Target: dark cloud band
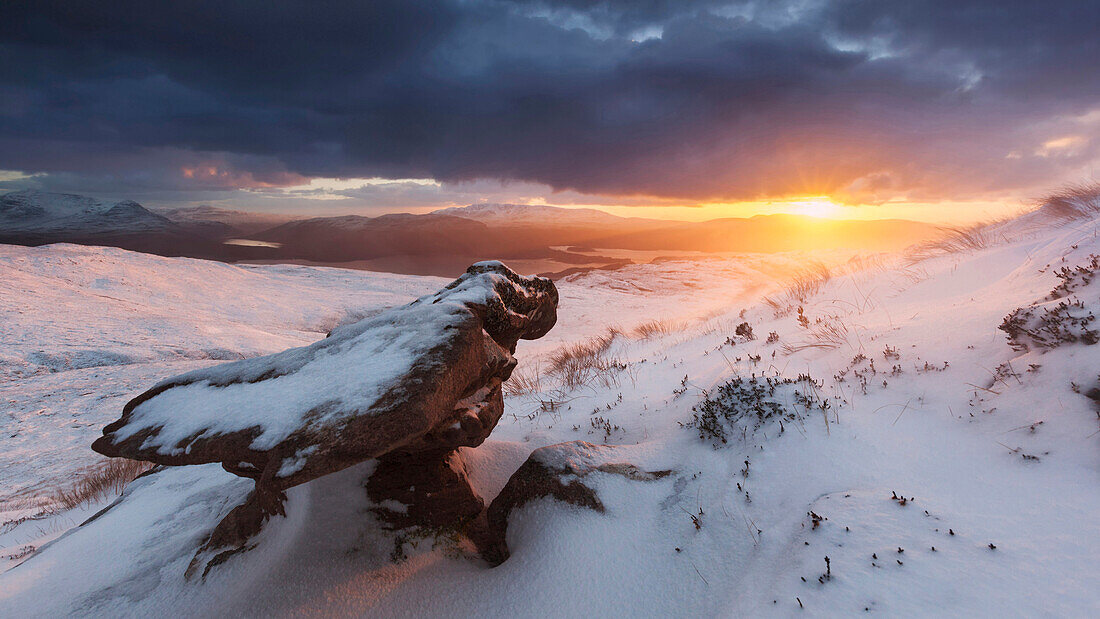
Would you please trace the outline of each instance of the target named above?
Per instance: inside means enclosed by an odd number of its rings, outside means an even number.
[[[590,193],[729,200],[804,193],[954,195],[1026,187],[1076,171],[1097,157],[1096,127],[1074,119],[1100,106],[1099,6],[1095,3],[805,1],[773,2],[379,2],[105,2],[16,0],[0,10],[0,168],[143,179],[150,185],[207,189],[214,180],[246,187],[293,183],[310,176],[522,180]],[[1075,150],[1042,150],[1042,144],[1069,134],[1078,137]],[[182,172],[197,165],[222,167],[204,184]]]

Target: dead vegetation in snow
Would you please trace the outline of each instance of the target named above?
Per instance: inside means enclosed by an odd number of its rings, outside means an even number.
[[[987,248],[999,242],[1007,240],[999,226],[1005,220],[993,220],[969,226],[952,226],[939,228],[942,233],[940,237],[911,246],[905,252],[905,258],[909,267],[926,260],[947,255],[972,252]]]
[[[810,264],[805,268],[795,273],[792,277],[789,284],[778,294],[764,297],[763,302],[771,308],[776,318],[786,316],[794,312],[796,308],[806,304],[812,298],[833,278],[833,273],[822,263],[816,262]]]
[[[1047,297],[1047,301],[1016,309],[1006,316],[998,328],[1005,332],[1013,349],[1019,352],[1029,351],[1033,348],[1050,349],[1066,344],[1080,342],[1090,345],[1100,343],[1100,331],[1092,327],[1096,320],[1095,309],[1076,293],[1089,286],[1100,271],[1100,255],[1092,254],[1087,262],[1074,268],[1064,267],[1054,273],[1061,281]]]
[[[72,509],[93,503],[105,501],[121,494],[127,485],[140,475],[152,469],[155,465],[150,463],[122,458],[110,458],[82,469],[68,483],[57,486],[45,494],[50,503],[63,509]]]
[[[1066,185],[1037,201],[1039,212],[1056,222],[1063,223],[1100,216],[1100,183],[1095,182]]]

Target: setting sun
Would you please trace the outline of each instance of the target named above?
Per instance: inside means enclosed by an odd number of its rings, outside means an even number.
[[[813,197],[790,201],[789,203],[791,207],[789,212],[796,214],[814,217],[825,218],[830,218],[837,217],[840,213],[842,207],[827,197]]]

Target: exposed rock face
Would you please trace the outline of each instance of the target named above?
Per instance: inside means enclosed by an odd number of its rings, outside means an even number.
[[[484,502],[470,488],[456,448],[481,445],[503,414],[502,385],[517,364],[513,354],[518,340],[540,338],[555,325],[558,293],[550,279],[521,277],[499,262],[476,263],[440,292],[336,330],[321,342],[268,356],[215,366],[168,379],[128,403],[120,420],[108,425],[92,448],[105,455],[176,465],[220,462],[227,471],[256,480],[256,487],[249,500],[224,519],[210,537],[205,550],[240,549],[270,515],[282,513],[285,489],[370,459],[380,460],[367,488],[375,502],[396,501],[409,507],[389,514],[392,525],[429,524],[436,526],[480,513]]]
[[[506,540],[508,519],[512,511],[535,499],[549,497],[580,507],[592,509],[601,513],[606,510],[597,493],[586,481],[593,472],[620,475],[636,481],[650,481],[667,476],[671,471],[646,472],[634,465],[622,461],[621,449],[613,446],[596,445],[582,441],[575,441],[545,447],[535,450],[528,459],[511,477],[499,495],[492,502],[487,512],[488,532],[486,538],[478,540],[482,556],[494,566],[506,561],[510,554]]]
[[[400,529],[409,526],[423,526],[433,528],[451,527],[469,522],[485,509],[485,501],[474,492],[469,482],[465,464],[458,452],[451,452],[445,455],[414,453],[391,454],[380,459],[378,467],[367,483],[368,496],[375,504],[382,504],[386,501],[395,501],[403,505],[404,509],[394,510],[382,507],[375,510],[392,529]]]

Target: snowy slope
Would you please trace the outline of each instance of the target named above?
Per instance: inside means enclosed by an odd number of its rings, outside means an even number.
[[[4,500],[40,485],[55,483],[73,470],[101,458],[87,449],[106,421],[117,416],[126,401],[165,377],[218,362],[266,354],[316,341],[336,325],[436,290],[444,280],[334,269],[291,266],[235,266],[211,261],[153,256],[119,249],[61,244],[34,248],[0,245],[0,398],[4,449],[0,449],[0,511]]]
[[[194,259],[161,257],[118,249],[61,244],[34,248],[0,245],[0,403],[5,404],[5,449],[0,451],[0,501],[61,479],[74,470],[100,458],[87,448],[104,424],[116,419],[126,401],[167,376],[222,361],[258,356],[317,341],[335,326],[439,289],[448,279],[327,268],[237,265]],[[602,332],[607,327],[600,313],[617,306],[617,322],[627,329],[652,318],[699,318],[777,279],[801,257],[790,255],[713,262],[713,269],[700,271],[694,262],[633,266],[614,272],[595,272],[560,282],[563,321],[569,325],[538,341],[521,343],[521,354],[532,354]]]
[[[371,519],[362,483],[370,462],[291,490],[287,518],[274,520],[260,537],[257,548],[222,565],[203,583],[184,583],[182,573],[196,544],[249,487],[216,466],[175,468],[137,480],[114,507],[0,577],[0,615],[133,614],[447,616],[638,616],[847,615],[868,611],[904,616],[1096,616],[1100,611],[1100,512],[1098,405],[1085,394],[1100,384],[1100,346],[1077,342],[1025,351],[1014,349],[997,325],[1018,308],[1049,311],[1062,266],[1072,269],[1100,253],[1100,220],[1057,226],[1005,226],[986,249],[919,260],[881,259],[852,262],[850,274],[801,288],[801,300],[774,288],[786,264],[715,261],[658,264],[579,276],[562,282],[561,330],[519,351],[520,371],[545,364],[554,347],[642,317],[707,317],[648,339],[618,335],[607,353],[616,367],[573,389],[544,370],[536,392],[508,397],[506,415],[488,443],[468,454],[474,483],[490,498],[535,447],[576,439],[625,445],[628,459],[645,470],[673,469],[665,479],[639,484],[614,475],[594,477],[608,513],[596,514],[543,498],[514,512],[508,532],[512,558],[492,570],[445,538],[406,546],[407,560],[391,563],[394,539]],[[809,409],[782,390],[776,400],[793,418],[729,422],[725,445],[701,434],[694,413],[733,379],[775,375],[794,379],[801,373],[813,377]],[[1076,286],[1071,296],[1087,312],[1100,313],[1099,277]],[[734,335],[741,322],[752,325],[755,340]]]

